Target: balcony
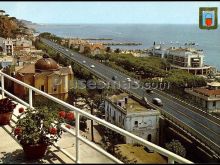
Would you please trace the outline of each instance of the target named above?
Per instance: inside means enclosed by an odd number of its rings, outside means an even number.
[[[1,98],[8,97],[13,98],[20,106],[33,108],[33,101],[32,96],[33,92],[43,96],[67,108],[71,111],[75,111],[75,120],[76,124],[73,129],[68,129],[63,125],[62,129],[65,130],[64,134],[60,140],[52,145],[49,149],[44,158],[39,160],[36,162],[27,162],[23,157],[23,153],[22,148],[15,138],[10,134],[11,130],[11,127],[17,119],[18,111],[14,109],[14,112],[10,127],[9,125],[0,127],[0,135],[1,139],[0,144],[0,162],[13,163],[78,163],[124,163],[114,156],[110,154],[102,148],[95,143],[84,137],[79,128],[79,117],[84,116],[89,119],[102,125],[124,136],[132,139],[138,143],[149,148],[155,152],[166,157],[167,157],[168,163],[194,163],[169,151],[148,141],[143,139],[101,119],[94,116],[86,112],[52,96],[33,87],[18,80],[0,71],[1,81]],[[21,85],[29,89],[29,101],[27,102],[17,97],[9,92],[4,88],[5,84],[4,83],[5,79],[12,81]]]

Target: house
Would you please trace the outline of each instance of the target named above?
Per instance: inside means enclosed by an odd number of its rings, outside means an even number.
[[[34,49],[34,46],[32,46],[32,41],[24,39],[23,37],[19,37],[21,38],[17,38],[13,40],[14,52],[18,53],[20,52],[24,53],[28,53],[31,52],[32,49]]]
[[[0,37],[0,53],[5,55],[9,55],[13,56],[13,52],[14,52],[13,48],[13,44],[12,39],[8,38],[7,39]]]
[[[16,71],[15,76],[15,78],[24,82],[39,89],[40,90],[52,95],[56,96],[58,95],[67,94],[70,86],[70,82],[73,78],[73,74],[71,66],[64,67],[58,66],[57,62],[45,55],[35,63],[25,64],[23,67]],[[21,97],[28,95],[28,90],[20,85],[15,83],[14,86],[14,94]]]
[[[81,53],[90,54],[94,56],[95,55],[100,54],[104,54],[106,49],[104,45],[99,43],[85,43],[80,45],[80,48],[79,52]]]
[[[68,42],[68,47],[71,48],[72,47],[76,49],[80,49],[80,46],[83,45],[87,44],[89,42],[85,40],[82,40],[77,38],[75,39],[69,39]]]
[[[93,44],[94,43],[90,44],[89,51],[90,54],[94,56],[95,55],[104,54],[106,49],[105,46],[99,43],[95,43]]]
[[[207,83],[207,86],[205,87],[195,88],[189,89],[185,89],[185,92],[191,95],[191,99],[199,105],[208,112],[220,112],[220,83],[218,82],[210,82],[212,83]]]
[[[2,16],[6,13],[5,12],[4,10],[0,10],[0,16]]]
[[[127,93],[121,93],[119,94],[106,97],[105,102],[105,120],[134,134],[142,138],[152,142],[156,144],[158,144],[159,138],[159,121],[160,113],[158,110],[154,110],[149,107],[146,107],[146,105],[143,105],[135,99],[130,97]],[[134,143],[134,141],[133,140],[129,138],[125,138],[126,143]]]
[[[2,56],[4,57],[0,57],[0,67],[4,68],[13,64],[15,63],[13,62],[15,62],[13,57],[11,56]]]
[[[33,64],[37,62],[37,60],[41,59],[43,57],[39,55],[19,55],[21,56],[17,56],[16,59],[16,68],[21,67],[22,67],[26,64],[31,64],[32,63]]]

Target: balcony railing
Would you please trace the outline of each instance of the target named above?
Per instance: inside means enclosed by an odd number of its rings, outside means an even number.
[[[114,162],[119,163],[123,163],[118,159],[114,156],[110,154],[103,149],[98,146],[94,143],[87,139],[83,137],[79,134],[80,129],[79,128],[79,121],[81,115],[94,121],[120,134],[126,137],[128,137],[141,144],[162,155],[168,158],[168,163],[170,163],[174,164],[175,162],[182,163],[194,163],[182,157],[163,148],[144,139],[137,136],[106,121],[90,114],[65,102],[56,98],[29,85],[10,76],[0,71],[1,81],[1,88],[0,86],[2,97],[5,97],[5,95],[8,95],[22,104],[28,107],[33,108],[33,103],[32,96],[33,92],[34,92],[47,98],[65,107],[71,111],[75,111],[75,131],[70,130],[63,126],[62,129],[68,132],[75,137],[75,152],[76,150],[75,156],[71,155],[65,150],[58,147],[60,150],[62,152],[68,156],[77,163],[80,163],[79,156],[80,145],[79,144],[79,140],[83,142],[102,154],[114,161]],[[4,82],[5,78],[21,85],[29,89],[29,101],[28,103],[12,94],[6,90],[5,90],[4,86]]]

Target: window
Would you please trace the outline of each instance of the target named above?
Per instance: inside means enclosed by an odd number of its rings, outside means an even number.
[[[216,105],[216,101],[214,101],[213,104],[214,108]]]
[[[138,126],[138,121],[135,121],[134,125],[135,123],[135,126]]]
[[[54,87],[54,91],[57,91],[57,89],[58,88]]]
[[[150,140],[150,143],[152,139],[152,135],[150,133],[147,138],[149,142]]]
[[[41,91],[44,91],[44,85],[41,85]]]

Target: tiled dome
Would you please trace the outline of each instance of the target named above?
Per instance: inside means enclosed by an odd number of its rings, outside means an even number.
[[[59,69],[59,66],[56,61],[51,58],[50,58],[46,55],[44,55],[43,58],[39,59],[35,64],[35,70],[38,71],[54,71]]]

